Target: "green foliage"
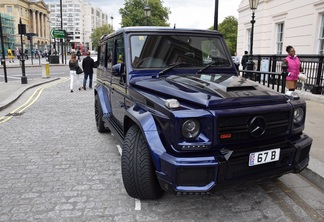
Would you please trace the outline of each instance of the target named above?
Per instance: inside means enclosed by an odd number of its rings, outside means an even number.
[[[146,0],[125,0],[124,7],[119,10],[119,14],[122,16],[121,27],[136,26],[145,26],[147,21],[147,19],[145,16],[144,8],[146,4]],[[167,22],[169,18],[169,14],[172,12],[167,7],[163,7],[163,1],[161,0],[149,0],[148,3],[151,9],[151,14],[148,19],[148,25],[153,26],[170,26]]]
[[[92,42],[93,48],[96,49],[97,49],[99,41],[100,38],[105,34],[109,34],[113,32],[113,29],[110,24],[104,24],[103,26],[99,27],[98,27],[95,29],[93,31],[90,37]]]
[[[234,55],[235,50],[236,52],[237,42],[237,35],[238,23],[237,19],[233,16],[228,16],[219,24],[218,25],[218,31],[223,34],[227,45],[230,51],[231,55]],[[213,29],[213,27],[212,27],[209,29]]]

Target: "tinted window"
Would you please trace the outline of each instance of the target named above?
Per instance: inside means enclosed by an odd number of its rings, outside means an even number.
[[[203,66],[209,64],[225,67],[229,67],[230,63],[223,45],[218,37],[202,36],[176,35],[133,35],[131,38],[131,50],[132,66],[135,68],[164,68],[181,62],[193,66]]]

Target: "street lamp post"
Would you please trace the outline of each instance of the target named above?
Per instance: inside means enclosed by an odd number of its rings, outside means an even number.
[[[255,11],[257,8],[259,1],[260,0],[249,0],[250,8],[252,11],[251,29],[250,38],[250,53],[249,58],[247,64],[247,70],[252,70],[254,69],[253,54],[253,39],[254,33],[255,15]]]
[[[215,0],[215,5],[214,20],[214,30],[218,30],[218,4],[219,6],[218,0]]]
[[[23,34],[26,34],[26,28],[23,27],[26,25],[23,26],[21,18],[20,17],[19,23],[19,27],[18,25],[19,29],[21,45],[21,62],[22,72],[21,83],[23,84],[27,84],[27,78],[25,74],[25,60],[23,55],[24,51],[23,46]]]
[[[150,25],[149,24],[149,17],[151,13],[151,9],[148,3],[148,0],[147,0],[146,4],[144,8],[146,20],[146,26]]]
[[[62,10],[63,12],[62,5],[62,0],[60,0],[60,11],[61,25],[60,23],[61,27],[61,30],[63,30],[63,14]],[[64,46],[63,39],[60,39],[61,45],[61,51],[62,63],[63,65],[64,55]],[[66,62],[65,63],[66,65]]]
[[[111,27],[113,31],[113,21],[114,17],[112,16],[110,17],[111,21]]]

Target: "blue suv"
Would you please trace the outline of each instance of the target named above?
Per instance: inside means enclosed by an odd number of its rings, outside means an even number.
[[[94,90],[95,102],[95,118],[98,132],[112,132],[122,146],[121,168],[124,186],[129,196],[140,199],[157,199],[166,191],[179,195],[186,194],[212,194],[215,189],[241,181],[278,177],[287,173],[298,173],[308,165],[312,139],[303,133],[305,123],[306,103],[294,94],[286,95],[272,90],[240,76],[234,65],[222,35],[216,31],[169,28],[163,27],[130,27],[121,29],[111,34],[102,36],[99,43],[98,56],[97,83]]]

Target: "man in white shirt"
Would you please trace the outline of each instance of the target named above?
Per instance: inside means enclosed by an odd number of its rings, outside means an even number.
[[[234,59],[234,63],[236,67],[237,70],[239,70],[240,60],[239,55],[238,57],[237,52],[235,52],[234,55],[235,55]]]

